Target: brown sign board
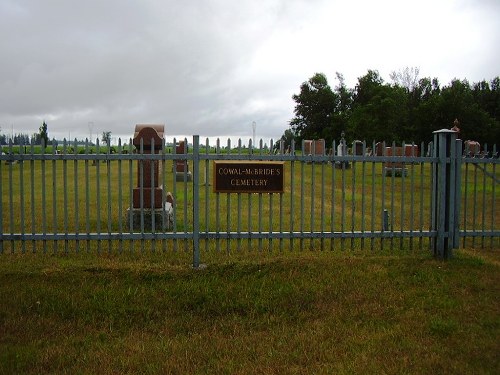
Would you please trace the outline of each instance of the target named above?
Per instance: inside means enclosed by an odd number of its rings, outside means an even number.
[[[284,193],[284,162],[257,162],[235,161],[214,161],[213,167],[214,181],[214,192],[219,193]]]

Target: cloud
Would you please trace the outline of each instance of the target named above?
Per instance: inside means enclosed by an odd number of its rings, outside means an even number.
[[[257,122],[257,137],[276,138],[283,133],[293,115],[292,94],[297,93],[301,83],[317,72],[324,72],[332,81],[337,71],[344,74],[350,87],[369,69],[377,69],[387,78],[390,71],[407,66],[420,66],[422,75],[444,77],[440,82],[453,78],[490,79],[497,75],[499,27],[492,11],[499,8],[494,1],[470,2],[434,1],[406,2],[390,0],[372,1],[274,0],[265,2],[216,0],[159,1],[107,0],[72,1],[64,0],[4,0],[0,5],[0,42],[3,57],[0,75],[0,126],[21,133],[35,133],[44,119],[48,122],[50,137],[89,137],[88,123],[94,123],[93,137],[110,130],[113,136],[130,137],[136,123],[165,123],[167,135],[233,136],[250,139],[252,121]]]

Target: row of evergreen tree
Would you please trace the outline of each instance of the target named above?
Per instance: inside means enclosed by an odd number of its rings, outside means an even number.
[[[432,140],[432,131],[453,127],[455,119],[459,120],[460,138],[464,140],[474,140],[484,144],[500,144],[500,80],[498,76],[489,82],[483,81],[471,84],[466,80],[453,79],[449,85],[441,86],[437,78],[419,78],[417,68],[407,68],[401,71],[391,73],[391,83],[385,83],[378,71],[370,70],[360,78],[353,89],[347,87],[341,73],[336,74],[338,84],[332,90],[324,73],[317,73],[300,86],[300,93],[292,96],[296,104],[294,112],[295,116],[290,122],[290,127],[281,137],[288,144],[292,138],[299,144],[304,139],[325,139],[327,144],[340,139],[343,131],[347,141],[364,140],[370,144],[374,141],[420,143]]]

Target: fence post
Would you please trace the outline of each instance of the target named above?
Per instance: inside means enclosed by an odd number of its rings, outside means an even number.
[[[455,221],[457,211],[455,205],[460,202],[456,202],[459,182],[457,178],[457,164],[460,165],[457,161],[456,140],[457,134],[454,130],[442,129],[434,132],[434,145],[433,156],[439,158],[433,169],[432,189],[433,199],[433,211],[432,230],[436,232],[437,236],[432,239],[431,246],[435,257],[442,259],[449,259],[453,256],[452,251],[456,241],[455,232],[457,228]]]
[[[199,236],[199,171],[199,135],[194,135],[193,138],[193,268],[197,270],[200,266]]]

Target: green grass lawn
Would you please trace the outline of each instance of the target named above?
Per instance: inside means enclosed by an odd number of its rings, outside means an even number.
[[[446,374],[453,373],[500,374],[500,256],[497,251],[481,252],[459,250],[451,261],[440,262],[425,254],[387,255],[381,254],[365,256],[334,252],[287,252],[281,253],[255,252],[209,252],[202,254],[207,269],[195,270],[189,268],[191,253],[182,251],[174,252],[106,254],[5,254],[0,257],[0,374],[137,374],[141,373],[182,374],[352,374]]]

